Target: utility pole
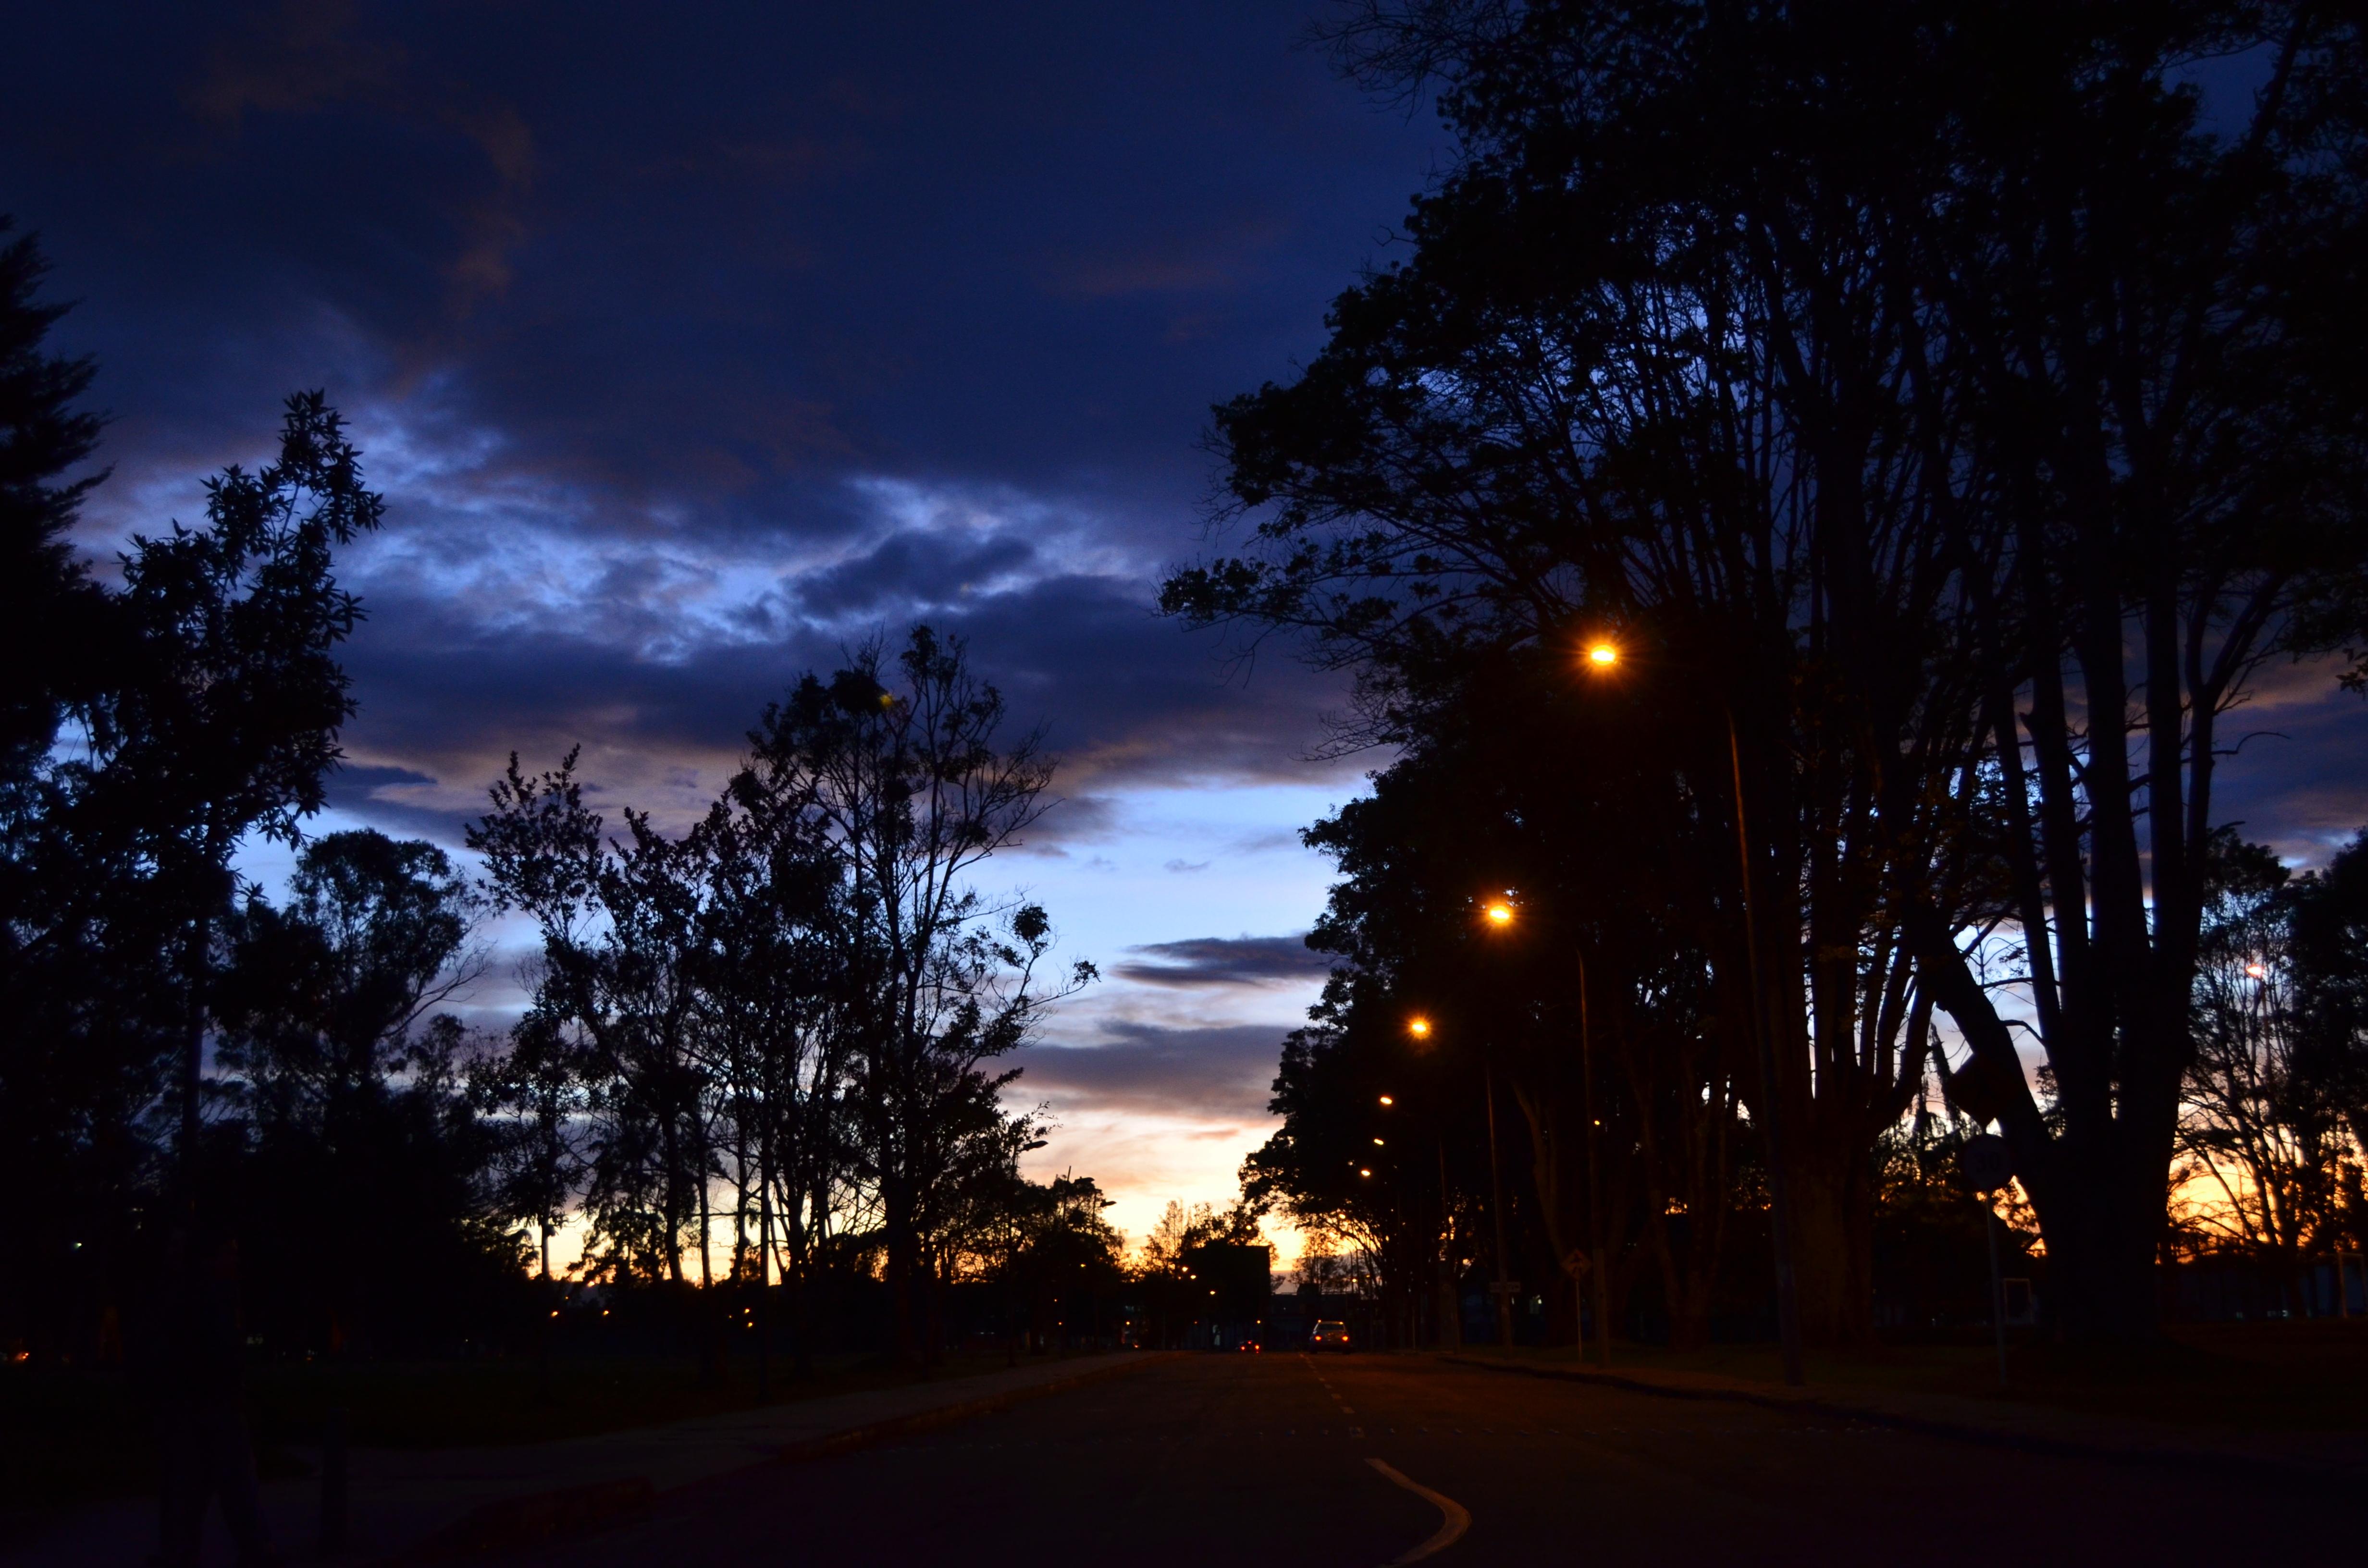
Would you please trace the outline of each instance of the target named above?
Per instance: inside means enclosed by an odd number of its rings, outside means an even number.
[[[1792,1241],[1788,1161],[1782,1136],[1782,1087],[1765,1011],[1752,901],[1753,863],[1748,842],[1737,730],[1731,704],[1726,710],[1747,958],[1750,1016],[1761,1078],[1761,1107],[1770,1165],[1772,1234],[1780,1337],[1785,1382],[1793,1387],[1805,1383]]]

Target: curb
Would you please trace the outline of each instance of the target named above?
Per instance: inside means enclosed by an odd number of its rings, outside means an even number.
[[[1762,1393],[1745,1388],[1686,1387],[1658,1383],[1613,1372],[1508,1364],[1452,1354],[1440,1354],[1438,1360],[1489,1372],[1598,1384],[1668,1399],[1738,1403],[1779,1411],[1807,1411],[1967,1444],[2051,1457],[2099,1459],[2120,1464],[2209,1468],[2224,1475],[2234,1470],[2261,1480],[2311,1486],[2368,1479],[2368,1469],[2357,1464],[2279,1459],[2250,1453],[2177,1444],[2117,1443],[2057,1437],[1898,1412],[1811,1393],[1791,1394]]]
[[[385,1565],[440,1562],[540,1543],[610,1526],[652,1505],[773,1464],[803,1462],[994,1413],[1028,1401],[1182,1356],[1183,1352],[1152,1352],[1126,1361],[1003,1392],[917,1411],[783,1447],[768,1456],[660,1491],[642,1475],[526,1494],[488,1502],[402,1552],[370,1561]]]

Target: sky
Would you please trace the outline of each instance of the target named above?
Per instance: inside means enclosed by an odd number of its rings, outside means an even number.
[[[1289,5],[336,5],[281,6],[89,5],[17,11],[0,73],[0,209],[42,239],[54,297],[77,301],[56,340],[97,358],[110,475],[86,510],[84,543],[103,559],[127,533],[199,513],[204,473],[268,456],[284,395],[316,386],[351,420],[388,522],[343,562],[369,618],[345,652],[360,707],[322,828],[362,823],[455,846],[509,750],[541,767],[579,743],[597,802],[686,821],[720,786],[766,699],[850,643],[924,619],[962,635],[1024,729],[1045,726],[1063,803],[982,879],[990,892],[1026,889],[1105,978],[1053,1018],[1014,1094],[1058,1123],[1034,1167],[1095,1175],[1138,1238],[1168,1199],[1226,1200],[1241,1158],[1271,1130],[1265,1105],[1281,1036],[1303,1018],[1322,971],[1299,940],[1322,905],[1328,869],[1296,834],[1361,789],[1368,760],[1311,762],[1343,694],[1272,650],[1250,661],[1154,613],[1160,573],[1201,551],[1215,470],[1201,443],[1211,403],[1281,376],[1320,347],[1326,301],[1389,251],[1389,232],[1444,156],[1435,122],[1365,100],[1303,41],[1311,14]],[[516,991],[498,972],[476,1004],[495,1018]]]
[[[1270,647],[1251,661],[1153,612],[1158,576],[1202,550],[1215,469],[1201,442],[1211,403],[1282,377],[1318,348],[1330,297],[1392,252],[1391,229],[1447,158],[1435,121],[1359,96],[1303,40],[1313,13],[1286,0],[1124,6],[427,4],[87,4],[16,11],[0,61],[0,209],[42,237],[55,296],[78,301],[57,340],[97,358],[111,474],[87,509],[84,543],[103,559],[126,533],[198,514],[204,473],[268,456],[282,397],[320,387],[351,420],[389,519],[344,562],[370,617],[346,652],[360,707],[324,828],[361,823],[454,846],[509,751],[541,767],[580,743],[597,803],[684,822],[719,788],[765,700],[852,642],[924,619],[970,638],[973,659],[1063,758],[1056,807],[1023,848],[989,867],[986,891],[1028,890],[1102,976],[1022,1055],[1016,1103],[1047,1105],[1057,1126],[1033,1168],[1096,1176],[1138,1239],[1168,1199],[1223,1201],[1271,1121],[1264,1108],[1281,1035],[1302,1018],[1322,969],[1298,940],[1321,907],[1329,869],[1296,835],[1359,790],[1373,757],[1314,762],[1345,694]],[[2233,733],[2248,738],[2222,774],[2224,812],[2300,864],[2317,861],[2368,817],[2358,703],[2331,697],[2324,670],[2275,670]],[[516,994],[499,974],[475,1005],[494,1019]]]

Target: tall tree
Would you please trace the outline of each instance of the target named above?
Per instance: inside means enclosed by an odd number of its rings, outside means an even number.
[[[183,994],[180,1135],[184,1161],[194,1158],[201,1119],[203,1053],[219,937],[235,892],[231,857],[249,834],[296,844],[302,821],[323,804],[324,777],[341,755],[336,735],[355,708],[335,651],[360,620],[360,603],[336,580],[333,551],[380,525],[384,502],[363,484],[359,451],[319,392],[289,398],[276,460],[252,474],[235,465],[207,483],[206,525],[134,540],[122,560],[121,619],[130,647],[127,677],[89,706],[87,756],[63,768],[82,829],[135,865],[153,896],[185,924],[178,973]]]
[[[2359,17],[2313,5],[2226,5],[2129,9],[2112,6],[1969,7],[1952,46],[1960,110],[1948,129],[1952,176],[1934,204],[1940,309],[1959,346],[1974,460],[1992,479],[1964,532],[1998,546],[1973,607],[1987,682],[1981,736],[2000,781],[1999,859],[2026,996],[2055,1091],[2044,1103],[2024,1075],[2014,1032],[1947,921],[1924,911],[1909,924],[1927,985],[1984,1063],[1995,1089],[1979,1113],[1999,1119],[2046,1232],[2051,1301],[2072,1334],[2112,1338],[2154,1332],[2166,1178],[2191,1066],[2224,727],[2267,663],[2367,642],[2368,409],[2356,357],[2332,348],[2368,257],[2368,66]],[[2250,102],[2227,104],[2215,130],[2183,75],[2203,62],[2236,56],[2261,63]]]
[[[999,747],[1004,699],[969,670],[964,644],[916,626],[892,666],[879,643],[867,644],[826,681],[810,675],[768,712],[752,738],[756,789],[806,801],[840,875],[838,962],[846,975],[852,1125],[877,1195],[900,1355],[933,1353],[937,1278],[954,1179],[980,1139],[993,1144],[1008,1134],[996,1096],[1017,1074],[990,1074],[983,1064],[1023,1043],[1045,1006],[1094,976],[1082,961],[1047,991],[1037,974],[1053,941],[1049,917],[1035,904],[991,902],[970,881],[987,857],[1014,845],[1045,808],[1052,769],[1034,734]]]
[[[1975,688],[1963,640],[1965,552],[1947,525],[1967,498],[1942,369],[1915,278],[1891,243],[1900,187],[1927,188],[1936,101],[1898,85],[1927,74],[1910,23],[1881,16],[1804,20],[1783,6],[1412,6],[1360,40],[1431,49],[1465,161],[1410,220],[1413,256],[1340,297],[1328,346],[1300,379],[1221,407],[1216,430],[1235,502],[1258,517],[1247,554],[1178,574],[1165,597],[1173,611],[1312,630],[1320,658],[1358,670],[1373,738],[1403,742],[1430,731],[1491,658],[1522,650],[1579,687],[1585,642],[1612,636],[1622,660],[1594,685],[1664,752],[1666,779],[1700,825],[1751,852],[1693,891],[1723,1013],[1771,1031],[1772,1078],[1755,1064],[1737,1083],[1758,1129],[1789,1128],[1804,1314],[1815,1333],[1866,1327],[1873,1143],[1914,1093],[1925,1042],[1910,1031],[1912,963],[1899,927],[1907,892],[1961,910]]]
[[[464,1298],[516,1267],[519,1249],[499,1220],[491,1170],[495,1141],[461,1082],[484,1046],[438,1008],[484,973],[483,951],[471,941],[481,903],[471,883],[435,846],[353,829],[306,845],[284,903],[276,906],[256,891],[224,928],[228,960],[213,988],[221,1069],[242,1138],[234,1149],[210,1149],[209,1188],[238,1215],[262,1328],[282,1343],[325,1350],[452,1341],[477,1303]]]
[[[36,299],[47,266],[33,235],[6,238],[13,222],[0,213],[0,667],[9,672],[0,697],[0,784],[18,789],[49,746],[67,704],[93,691],[108,647],[98,632],[108,608],[106,597],[90,579],[68,536],[85,496],[105,475],[65,476],[96,450],[102,419],[78,404],[97,370],[93,360],[47,353],[44,340],[69,307]]]
[[[2294,891],[2290,941],[2304,1071],[2323,1086],[2346,1120],[2355,1145],[2368,1156],[2368,830],[2362,831],[2320,874],[2305,878]],[[2368,1240],[2368,1213],[2354,1213],[2354,1245]]]
[[[1178,574],[1166,601],[1183,613],[1313,629],[1324,656],[1358,668],[1384,738],[1421,731],[1427,671],[1492,643],[1561,648],[1617,626],[1659,674],[1667,724],[1697,735],[1685,789],[1741,816],[1774,1075],[1742,1085],[1757,1121],[1794,1130],[1804,1316],[1828,1330],[1864,1326],[1873,1146],[1917,1091],[1926,1048],[1918,1007],[1941,1006],[1983,1064],[2050,1235],[2051,1301],[2080,1334],[2150,1333],[2150,1267],[2181,1075],[2218,721],[2265,658],[2362,643],[2358,366],[2327,347],[2360,256],[2359,29],[2313,7],[1475,4],[1362,6],[1344,34],[1359,67],[1385,81],[1436,83],[1465,158],[1411,221],[1414,256],[1341,298],[1329,347],[1301,379],[1219,411],[1234,496],[1261,515],[1250,553]],[[2016,943],[2059,1092],[2043,1108],[1966,954]],[[2269,64],[2248,123],[2228,137],[2206,133],[2181,74],[2204,58],[2254,51]],[[1738,905],[1718,935],[1722,990],[1745,977]]]
[[[2184,1087],[2179,1132],[2178,1191],[2200,1188],[2210,1197],[2185,1204],[2187,1229],[2203,1246],[2244,1253],[2264,1264],[2300,1299],[2305,1256],[2340,1240],[2336,1233],[2346,1161],[2355,1156],[2333,1085],[2316,1075],[2295,991],[2290,940],[2296,886],[2272,852],[2224,829],[2210,846],[2207,903],[2194,993],[2196,1053]]]

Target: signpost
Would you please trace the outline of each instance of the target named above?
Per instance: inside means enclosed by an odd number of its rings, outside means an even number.
[[[1962,1174],[1980,1198],[1985,1217],[1989,1262],[1990,1302],[2001,1390],[2009,1385],[2005,1316],[1994,1195],[2012,1179],[2011,1150],[2003,1138],[1985,1133],[1968,1140],[1959,1150],[1958,1161]]]

